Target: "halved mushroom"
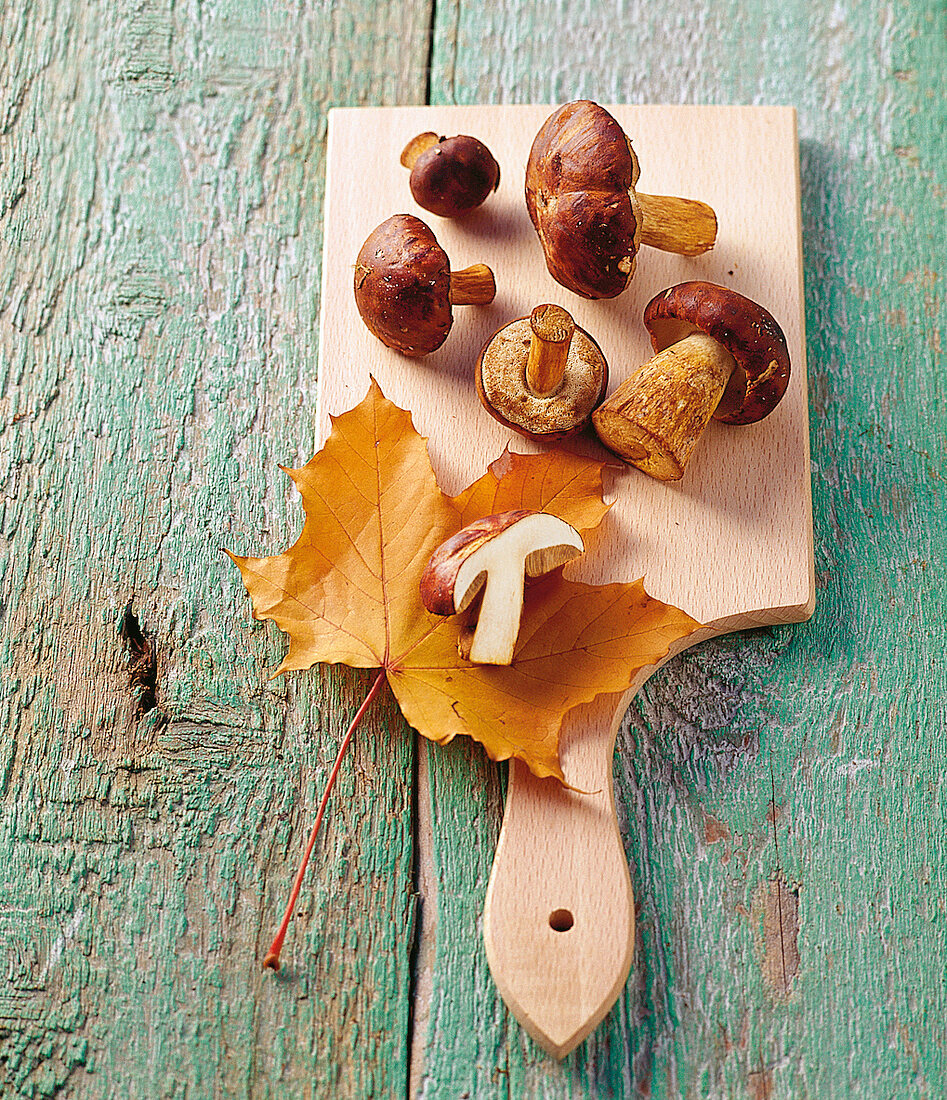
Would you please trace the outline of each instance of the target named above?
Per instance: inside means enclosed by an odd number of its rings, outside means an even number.
[[[413,197],[420,206],[439,216],[448,218],[462,215],[482,204],[499,185],[500,173],[499,165],[487,147],[475,137],[464,135],[446,138],[431,131],[418,135],[410,141],[401,154],[401,164],[410,170],[409,186]]]
[[[360,315],[371,332],[388,346],[408,356],[422,356],[434,351],[445,341],[452,324],[452,305],[490,303],[496,295],[493,272],[486,265],[477,264],[460,271],[451,271],[448,257],[427,225],[412,215],[403,214],[390,217],[372,232],[360,250],[355,267],[355,298]]]
[[[584,545],[580,534],[566,522],[548,513],[518,510],[487,516],[470,524],[435,550],[421,578],[420,589],[423,604],[431,613],[446,616],[466,610],[481,591],[483,595],[469,656],[471,663],[509,665],[512,661],[522,613],[525,577],[542,575],[582,554]]]
[[[475,376],[478,394],[486,410],[503,424],[530,438],[552,441],[581,429],[607,389],[608,367],[601,349],[589,333],[575,324],[570,314],[561,306],[544,304],[536,307],[529,316],[514,320],[494,334],[480,353]]]
[[[661,292],[645,307],[644,320],[657,354],[623,383],[592,415],[593,425],[603,443],[629,463],[660,480],[680,480],[700,436],[711,417],[731,425],[755,423],[770,414],[784,395],[790,376],[790,359],[785,336],[770,312],[734,290],[705,282],[686,282]]]
[[[542,243],[549,272],[557,282],[581,296],[592,299],[611,298],[624,291],[634,273],[639,244],[690,256],[697,256],[713,247],[716,239],[717,221],[711,206],[696,200],[636,193],[639,167],[633,148],[618,122],[603,108],[588,100],[564,104],[547,119],[533,141],[526,172],[526,200],[531,218]]]

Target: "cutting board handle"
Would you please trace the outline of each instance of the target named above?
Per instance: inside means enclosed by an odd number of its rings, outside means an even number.
[[[566,789],[553,779],[537,779],[520,761],[512,761],[505,813],[486,897],[484,916],[484,938],[490,970],[504,1000],[526,1031],[551,1054],[561,1059],[579,1044],[607,1014],[625,984],[632,963],[635,934],[634,897],[613,798],[612,759],[618,727],[632,696],[646,676],[617,704],[613,695],[588,708],[565,728],[561,745],[564,772],[570,784],[590,793]]]

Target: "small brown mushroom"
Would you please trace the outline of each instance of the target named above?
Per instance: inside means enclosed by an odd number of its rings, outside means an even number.
[[[467,609],[482,589],[483,594],[468,660],[478,664],[509,665],[512,661],[522,613],[525,578],[546,573],[580,555],[584,548],[580,534],[566,522],[551,514],[526,510],[518,510],[487,516],[468,525],[434,551],[421,578],[420,591],[423,604],[433,615],[452,615]]]
[[[477,264],[460,271],[451,271],[448,257],[427,225],[412,215],[402,214],[390,217],[373,231],[360,249],[355,268],[355,298],[360,315],[371,332],[388,346],[408,356],[422,356],[433,352],[445,341],[452,324],[452,305],[490,303],[496,295],[493,272],[486,265]]]
[[[560,306],[544,304],[535,308],[530,316],[517,319],[500,329],[488,342],[479,355],[475,376],[478,395],[487,411],[503,424],[530,438],[554,440],[581,429],[604,394],[608,379],[608,367],[601,349],[588,332],[576,326],[570,314]]]
[[[656,355],[623,383],[593,414],[593,426],[604,444],[628,462],[661,481],[680,480],[699,437],[712,416],[725,424],[751,424],[770,414],[785,393],[790,375],[790,360],[785,335],[768,310],[733,290],[706,282],[686,282],[659,293],[645,308],[644,317]]]
[[[481,205],[499,185],[500,171],[498,163],[484,144],[472,136],[460,135],[448,138],[427,131],[411,140],[401,154],[401,164],[411,171],[409,186],[415,201],[423,208],[439,216],[447,218],[459,216]]]
[[[590,101],[576,101],[562,106],[547,119],[533,141],[526,172],[526,199],[531,219],[543,245],[547,266],[553,278],[566,288],[588,299],[612,298],[625,290],[634,273],[639,244],[694,257],[712,248],[716,240],[717,218],[709,205],[696,200],[641,194],[634,189],[640,173],[637,158],[620,125],[605,109]]]

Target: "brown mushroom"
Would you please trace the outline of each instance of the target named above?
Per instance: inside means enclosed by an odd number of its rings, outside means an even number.
[[[402,214],[390,217],[373,231],[360,249],[355,268],[355,298],[360,315],[371,332],[388,346],[408,356],[422,356],[434,351],[445,341],[452,324],[452,305],[490,303],[496,295],[493,273],[487,265],[477,264],[460,271],[451,271],[448,257],[427,225],[412,215]]]
[[[420,591],[423,604],[433,614],[452,615],[468,608],[479,593],[483,593],[476,626],[469,652],[469,661],[480,664],[509,665],[512,661],[522,612],[525,577],[538,576],[566,563],[582,553],[584,546],[580,534],[566,522],[548,513],[525,510],[516,510],[487,516],[468,525],[434,551],[421,578]]]
[[[459,216],[481,205],[499,185],[500,167],[487,147],[477,139],[466,134],[448,138],[427,131],[411,140],[401,154],[401,164],[411,171],[409,182],[411,193],[418,205],[439,216],[447,218]]]
[[[787,389],[790,373],[790,362],[786,339],[779,325],[766,309],[733,290],[706,282],[685,282],[660,293],[645,307],[644,318],[656,355],[623,383],[593,414],[593,425],[603,443],[631,464],[662,481],[680,480],[699,437],[711,417],[733,425],[757,422],[773,411]]]
[[[547,119],[533,141],[526,172],[526,199],[531,219],[543,245],[547,266],[554,280],[585,298],[611,298],[624,291],[634,273],[639,244],[694,257],[712,248],[716,238],[716,216],[710,206],[696,200],[640,194],[634,189],[639,176],[638,158],[620,125],[605,109],[590,101],[576,101],[562,106]]]
[[[530,315],[513,321],[494,334],[480,353],[475,374],[478,395],[486,410],[504,425],[530,438],[551,441],[582,429],[607,388],[608,367],[601,349],[587,331],[576,326],[570,314],[559,305],[543,304],[535,308]]]

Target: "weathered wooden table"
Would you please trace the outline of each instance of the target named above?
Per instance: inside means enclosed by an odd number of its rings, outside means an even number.
[[[4,866],[0,891],[0,1093],[4,1097],[820,1097],[941,1097],[947,1092],[945,685],[945,310],[944,295],[947,15],[942,3],[558,3],[311,3],[24,0],[4,6],[0,128],[0,769]],[[279,977],[259,968],[343,723],[366,690],[367,675],[320,670],[269,681],[284,644],[275,630],[250,621],[242,585],[219,547],[254,553],[285,546],[301,523],[297,502],[277,463],[300,464],[313,450],[325,119],[332,104],[558,102],[584,96],[607,102],[790,103],[799,109],[818,596],[812,622],[708,642],[657,673],[625,723],[614,768],[639,915],[636,966],[615,1010],[584,1045],[558,1065],[524,1036],[500,1001],[487,970],[478,923],[502,808],[504,772],[466,744],[429,749],[386,702],[347,760]]]

